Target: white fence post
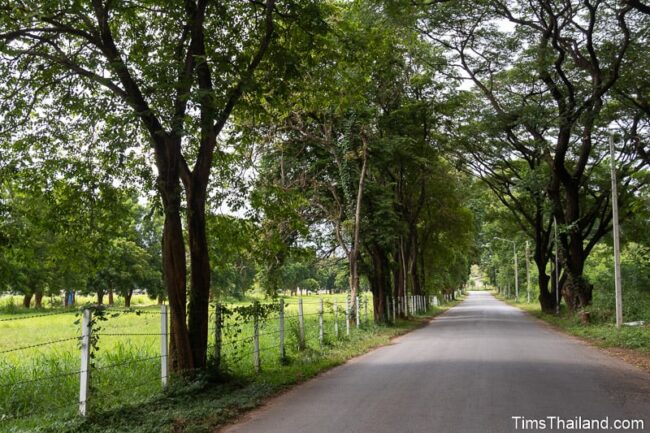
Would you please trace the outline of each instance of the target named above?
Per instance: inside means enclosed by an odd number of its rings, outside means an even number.
[[[334,329],[335,337],[337,340],[339,336],[338,321],[338,304],[336,299],[334,299],[334,303],[333,307],[334,311]]]
[[[82,319],[81,353],[80,374],[79,412],[79,414],[84,417],[87,415],[87,408],[90,373],[90,355],[91,321],[92,313],[90,309],[84,309]]]
[[[168,384],[168,318],[167,305],[163,304],[161,306],[161,375],[161,382],[163,389],[167,388]]]
[[[319,343],[321,348],[323,347],[324,339],[324,330],[323,315],[324,311],[323,302],[323,298],[320,298],[319,311]]]
[[[355,316],[356,320],[356,328],[358,329],[360,325],[359,308],[359,296],[356,296],[356,300],[355,304],[356,312]]]
[[[254,360],[255,372],[259,374],[261,365],[260,358],[259,334],[259,319],[256,313],[254,316],[254,333],[253,337],[254,345]]]
[[[300,350],[306,349],[305,348],[305,338],[304,319],[303,304],[303,300],[301,296],[298,300],[299,325],[299,346]]]
[[[404,296],[404,300],[403,311],[405,317],[408,317],[409,315],[408,297],[407,296],[405,292]]]
[[[350,336],[350,299],[346,297],[346,307],[345,311],[346,321],[346,336]]]
[[[285,325],[284,320],[284,299],[280,299],[279,314],[279,340],[280,359],[283,360],[285,359],[285,340],[284,329]]]
[[[394,296],[392,298],[392,304],[393,322],[397,321],[396,320],[396,300]]]

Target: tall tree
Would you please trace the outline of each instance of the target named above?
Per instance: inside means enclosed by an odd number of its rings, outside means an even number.
[[[165,281],[172,313],[172,343],[174,366],[183,371],[205,366],[206,360],[210,273],[205,210],[210,173],[219,138],[236,106],[255,80],[255,76],[275,41],[292,37],[290,22],[296,21],[305,26],[317,21],[318,9],[309,1],[238,1],[223,3],[204,0],[150,4],[94,0],[86,5],[71,1],[23,2],[3,5],[0,24],[0,65],[8,80],[2,95],[14,120],[9,130],[17,129],[36,107],[45,107],[47,98],[64,101],[74,100],[74,107],[81,116],[93,116],[106,127],[132,125],[133,137],[138,135],[150,143],[155,159],[158,191],[162,199],[165,218],[162,243]],[[181,219],[185,200],[190,264],[191,290],[187,292],[185,243]]]

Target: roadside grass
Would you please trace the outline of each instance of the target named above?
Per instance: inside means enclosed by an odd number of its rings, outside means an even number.
[[[323,347],[318,343],[318,296],[303,297],[307,348],[301,352],[298,347],[297,298],[285,298],[286,360],[280,360],[277,330],[277,314],[260,323],[260,351],[262,370],[258,376],[254,371],[251,323],[240,325],[236,334],[224,335],[221,373],[204,375],[190,385],[175,380],[165,394],[161,393],[160,374],[160,337],[156,335],[136,336],[100,336],[91,379],[90,417],[86,420],[76,418],[79,384],[79,352],[76,340],[0,354],[0,432],[72,432],[207,431],[203,426],[213,427],[258,404],[260,400],[379,345],[385,344],[394,336],[415,328],[422,323],[422,318],[399,322],[392,326],[375,326],[372,321],[365,327],[365,310],[360,311],[362,327],[358,330],[352,322],[350,337],[345,337],[344,295],[324,296],[324,319],[325,337]],[[73,312],[19,320],[0,321],[0,350],[4,350],[78,336],[79,326]],[[158,307],[140,309],[143,314],[125,313],[101,323],[99,334],[160,333],[160,319]],[[339,339],[334,338],[333,300],[337,298]],[[433,316],[453,304],[449,304],[443,308],[433,309],[426,317]],[[19,417],[14,420],[2,420],[2,412],[8,417]],[[0,315],[0,319],[18,317],[11,315]],[[214,327],[211,323],[211,346]],[[229,338],[238,342],[229,344]]]
[[[650,323],[640,326],[624,326],[618,329],[612,321],[601,319],[597,316],[592,315],[592,321],[588,324],[581,323],[580,316],[569,313],[564,307],[561,311],[559,316],[542,312],[538,302],[527,303],[504,297],[500,294],[493,292],[496,297],[537,317],[570,334],[584,339],[600,347],[607,348],[619,348],[630,349],[645,355],[650,354]]]

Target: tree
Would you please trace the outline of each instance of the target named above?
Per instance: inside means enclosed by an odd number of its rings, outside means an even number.
[[[162,199],[165,218],[162,243],[165,281],[172,313],[172,344],[174,366],[186,372],[206,365],[210,270],[206,228],[205,207],[212,163],[221,153],[216,151],[218,139],[239,101],[255,80],[255,76],[274,41],[294,36],[288,23],[296,20],[305,25],[317,21],[318,9],[309,2],[241,1],[218,4],[205,0],[157,4],[154,13],[149,5],[95,0],[91,4],[81,5],[71,1],[27,2],[3,6],[0,28],[1,71],[11,78],[2,89],[14,130],[22,124],[36,106],[47,108],[47,97],[73,106],[76,113],[100,121],[109,131],[113,125],[121,132],[133,124],[131,136],[151,143],[157,170],[157,189]],[[185,198],[191,278],[191,289],[187,301],[185,241],[181,222],[183,198]]]
[[[456,65],[474,85],[490,107],[489,115],[503,131],[495,136],[497,146],[491,145],[483,152],[483,143],[476,143],[476,159],[500,199],[535,233],[536,247],[535,254],[540,276],[540,301],[546,311],[551,306],[543,281],[551,216],[555,217],[561,226],[560,241],[563,295],[571,310],[589,305],[591,287],[582,274],[586,258],[593,247],[610,229],[608,191],[590,177],[598,171],[605,149],[606,118],[603,114],[611,89],[618,80],[623,60],[634,34],[627,25],[628,6],[612,9],[602,2],[569,2],[561,4],[543,1],[522,5],[491,0],[481,7],[467,8],[465,4],[451,5],[426,11],[422,31],[432,40],[455,53]],[[547,175],[542,194],[538,188],[529,188],[529,196],[534,198],[535,206],[528,211],[513,191],[513,175],[517,181],[526,181],[517,164],[518,158],[529,173]],[[619,171],[628,186],[632,181],[629,175],[636,167],[629,156],[633,153],[629,139],[622,150]],[[496,26],[496,20],[509,20],[515,28],[513,32]],[[550,211],[546,215],[539,197],[546,197],[550,203]],[[454,19],[445,18],[445,14],[454,11]],[[623,204],[627,197],[619,199]]]

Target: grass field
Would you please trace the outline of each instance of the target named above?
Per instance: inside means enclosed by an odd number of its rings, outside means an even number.
[[[0,431],[37,431],[48,426],[59,426],[54,431],[67,431],[69,424],[75,425],[78,405],[80,355],[77,338],[80,334],[79,315],[72,311],[42,310],[0,315]],[[375,327],[372,322],[370,298],[369,325],[365,325],[365,310],[360,311],[362,326],[358,331],[352,322],[350,338],[345,336],[345,295],[324,296],[324,341],[322,347],[319,341],[319,296],[303,297],[305,319],[306,349],[301,351],[298,346],[298,329],[297,298],[285,298],[285,332],[287,359],[281,360],[279,354],[278,312],[272,312],[260,325],[260,353],[262,373],[256,376],[253,358],[252,325],[230,316],[224,324],[221,374],[226,374],[237,383],[264,383],[264,394],[291,383],[309,377],[321,370],[344,360],[373,346],[386,342],[389,337],[414,326],[412,322],[401,322],[392,327]],[[137,312],[109,312],[107,321],[98,322],[98,342],[92,363],[90,409],[92,414],[119,412],[125,407],[139,406],[145,402],[161,398],[160,361],[160,306],[135,308]],[[339,307],[338,319],[339,339],[335,339],[333,305],[335,298]],[[211,312],[210,343],[213,352],[214,318]],[[185,388],[172,384],[171,389],[182,393]]]

